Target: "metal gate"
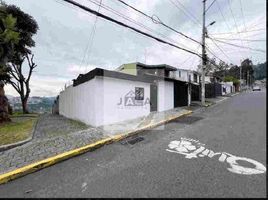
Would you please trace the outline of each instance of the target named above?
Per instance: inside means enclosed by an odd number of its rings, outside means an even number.
[[[175,81],[174,84],[174,107],[185,106],[189,105],[188,104],[188,84],[187,86],[186,82],[179,81]]]
[[[200,85],[196,85],[192,84],[191,93],[191,100],[194,101],[200,101],[201,100],[200,96],[201,98],[200,93],[200,88],[201,90]]]
[[[150,110],[151,112],[156,111],[157,111],[157,85],[153,84],[151,84],[150,87]]]

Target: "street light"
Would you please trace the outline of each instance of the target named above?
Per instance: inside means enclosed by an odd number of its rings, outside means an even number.
[[[217,22],[215,21],[211,22],[208,26],[210,26],[214,24],[215,23]]]
[[[208,37],[207,32],[207,27],[210,26],[211,26],[217,22],[215,21],[212,22],[208,25],[205,27],[205,37],[209,38]]]

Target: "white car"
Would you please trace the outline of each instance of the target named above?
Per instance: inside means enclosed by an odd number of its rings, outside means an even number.
[[[255,91],[260,91],[261,90],[260,86],[254,86],[252,90]]]

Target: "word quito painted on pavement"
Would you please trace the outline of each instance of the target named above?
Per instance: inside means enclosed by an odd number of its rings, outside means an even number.
[[[211,150],[205,148],[204,145],[206,144],[202,144],[197,140],[186,138],[181,138],[180,140],[176,141],[171,141],[169,145],[168,144],[169,149],[166,149],[167,151],[180,154],[185,155],[185,158],[191,159],[192,158],[207,157],[211,158],[217,155],[219,155],[219,161],[222,162],[226,162],[231,165],[229,166],[231,167],[227,168],[229,171],[234,173],[248,175],[265,173],[266,171],[266,167],[262,164],[261,163],[249,158],[235,156],[231,154],[224,152],[219,152],[215,153]],[[242,161],[247,162],[254,165],[255,166],[254,168],[242,166],[236,161]]]

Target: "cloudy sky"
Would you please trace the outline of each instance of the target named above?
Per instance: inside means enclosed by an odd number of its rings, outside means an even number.
[[[155,40],[143,36],[133,31],[104,20],[60,0],[4,0],[8,4],[14,4],[18,6],[25,12],[33,16],[39,25],[39,31],[35,36],[36,46],[32,49],[35,55],[35,61],[38,66],[31,79],[31,96],[55,96],[80,73],[85,73],[97,67],[112,70],[125,63],[138,62],[149,64],[168,64],[178,68],[195,69],[200,62],[200,58],[196,56],[170,46],[159,43]],[[240,48],[215,41],[216,46],[210,39],[206,39],[206,43],[213,54],[218,58],[228,63],[239,65],[241,59],[250,58],[254,64],[266,62],[266,53],[256,50],[262,50],[266,52],[266,0],[216,0],[206,13],[206,24],[216,21],[214,25],[208,27],[209,36],[222,41],[244,47]],[[201,41],[202,25],[202,0],[123,0],[151,16],[155,15],[163,22],[196,40]],[[116,0],[103,0],[100,8],[100,0],[75,0],[75,1],[134,27],[194,52],[201,53],[200,45],[158,24],[125,6]],[[6,94],[18,96],[11,86],[6,86]],[[214,1],[207,0],[207,7]],[[208,52],[211,58],[212,54]]]

